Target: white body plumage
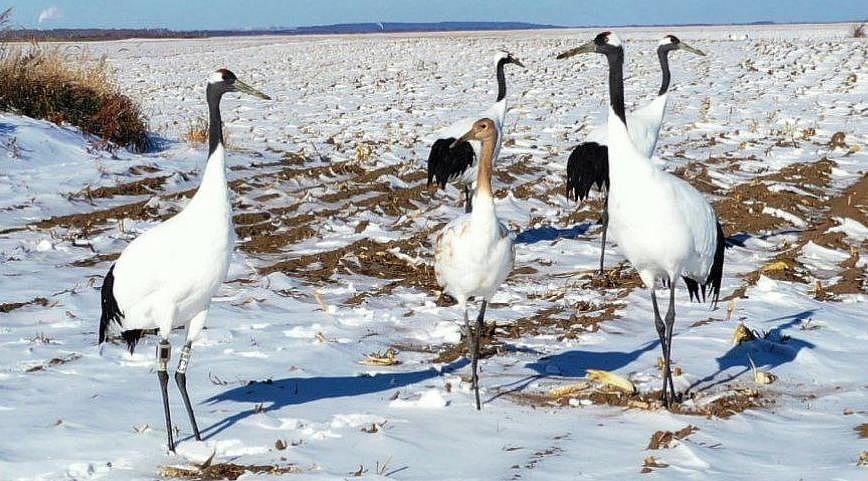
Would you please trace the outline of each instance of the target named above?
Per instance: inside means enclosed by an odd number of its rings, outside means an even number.
[[[186,207],[180,213],[136,238],[123,252],[115,265],[114,297],[124,315],[123,330],[159,328],[161,336],[168,336],[172,327],[188,324],[187,339],[192,340],[201,332],[212,297],[225,279],[228,270],[235,239],[228,188],[225,181],[224,148],[219,145],[208,161],[199,189]]]
[[[499,286],[506,280],[514,265],[514,241],[508,230],[497,218],[493,200],[490,195],[478,194],[473,197],[473,212],[464,214],[450,222],[441,232],[436,240],[435,261],[435,275],[439,285],[463,307],[469,297],[490,300]]]
[[[717,241],[717,218],[712,208],[701,194],[686,182],[660,169],[652,163],[649,157],[637,149],[623,124],[611,108],[608,121],[609,153],[609,173],[612,180],[609,193],[609,230],[624,255],[638,272],[646,287],[653,288],[655,279],[669,278],[674,284],[682,275],[704,284],[712,267]]]

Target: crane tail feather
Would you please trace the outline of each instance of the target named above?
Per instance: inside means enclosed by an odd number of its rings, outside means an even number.
[[[446,138],[436,140],[430,151],[427,163],[428,183],[429,187],[434,182],[442,188],[444,188],[448,182],[464,173],[474,162],[475,154],[472,147],[469,142],[465,141],[459,143],[454,147],[450,146],[455,142],[456,138]]]
[[[594,142],[585,142],[577,146],[570,155],[567,165],[567,197],[577,201],[585,199],[594,185],[601,191],[604,186],[608,190],[609,182],[608,147]]]
[[[725,237],[721,226],[719,220],[717,221],[716,244],[715,252],[711,268],[705,282],[700,285],[697,281],[685,276],[683,277],[689,293],[691,302],[706,302],[708,296],[710,295],[712,307],[716,307],[719,300],[722,278],[724,257],[724,253],[726,246]]]
[[[99,345],[105,342],[110,325],[114,323],[122,327],[122,321],[124,316],[119,307],[116,299],[114,295],[114,286],[115,278],[113,273],[115,265],[112,265],[105,277],[101,289],[101,313],[98,340]],[[122,330],[121,335],[122,339],[127,345],[129,352],[133,353],[136,345],[144,334],[144,330],[140,329]]]

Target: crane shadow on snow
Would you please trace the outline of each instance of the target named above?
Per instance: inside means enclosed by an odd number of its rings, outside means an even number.
[[[297,405],[324,399],[363,395],[395,389],[418,383],[456,371],[467,365],[469,361],[462,358],[443,366],[439,369],[432,368],[419,371],[384,373],[369,375],[326,377],[292,378],[252,382],[246,385],[229,389],[204,401],[213,404],[225,401],[254,404],[253,408],[232,415],[201,431],[204,437],[208,438],[221,432],[238,422],[261,411],[278,410],[288,406]]]
[[[769,322],[789,320],[766,332],[765,336],[759,339],[734,346],[716,360],[718,364],[718,370],[707,376],[692,383],[687,391],[691,391],[702,385],[697,391],[701,392],[713,387],[733,380],[746,373],[751,371],[750,358],[758,368],[774,369],[779,366],[793,361],[802,349],[815,349],[815,344],[792,337],[783,333],[787,329],[798,326],[804,321],[812,317],[815,310],[807,310],[798,313],[769,320]],[[738,368],[738,372],[719,379],[715,378],[733,368]]]
[[[783,331],[797,326],[814,314],[813,309],[802,312],[769,320],[769,322],[789,320],[769,330],[763,338],[733,347],[716,359],[718,368],[715,372],[692,383],[686,392],[696,391],[700,392],[731,381],[751,371],[748,354],[758,368],[773,369],[794,360],[802,349],[813,349],[816,345],[787,335]],[[538,373],[501,386],[499,391],[490,401],[506,394],[521,391],[534,381],[550,377],[581,378],[587,376],[587,369],[598,369],[613,371],[627,367],[645,353],[659,348],[659,339],[645,343],[632,351],[590,351],[574,350],[543,357],[536,361],[524,366]],[[717,377],[733,368],[739,368],[737,373],[719,379]]]
[[[528,229],[518,234],[515,239],[516,244],[532,244],[543,241],[553,241],[562,238],[574,238],[586,234],[590,227],[595,224],[589,223],[583,223],[572,227],[564,229],[560,229],[549,226],[544,226],[537,228]]]
[[[499,387],[504,389],[491,398],[490,401],[509,393],[520,392],[531,383],[537,380],[549,377],[559,377],[582,378],[587,375],[587,369],[600,369],[610,371],[615,371],[629,365],[645,353],[659,348],[659,340],[654,340],[644,344],[632,351],[591,351],[573,350],[542,357],[535,361],[524,366],[539,373]]]

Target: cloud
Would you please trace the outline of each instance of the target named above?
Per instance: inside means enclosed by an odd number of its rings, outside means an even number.
[[[38,17],[38,23],[41,24],[47,21],[57,19],[61,17],[61,12],[56,6],[52,6],[48,8],[41,11]]]

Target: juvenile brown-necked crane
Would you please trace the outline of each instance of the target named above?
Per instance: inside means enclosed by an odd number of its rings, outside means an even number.
[[[706,289],[710,289],[711,301],[715,305],[719,297],[724,257],[725,239],[716,213],[701,193],[685,181],[658,168],[648,156],[637,148],[629,133],[624,104],[623,75],[624,51],[620,40],[613,32],[602,32],[590,42],[562,54],[561,58],[582,53],[599,53],[607,58],[609,70],[608,159],[611,182],[609,193],[609,229],[620,250],[639,274],[645,287],[650,289],[655,323],[664,357],[662,398],[665,406],[670,407],[676,396],[671,370],[671,346],[675,317],[675,289],[679,278],[683,278],[692,299],[706,298]],[[661,319],[656,296],[656,280],[667,282],[669,290],[669,305],[665,318]]]
[[[524,67],[522,63],[510,53],[505,51],[498,51],[494,58],[496,65],[496,76],[498,85],[497,101],[487,110],[479,116],[462,119],[436,133],[438,139],[433,143],[427,162],[428,186],[434,182],[444,189],[450,180],[457,179],[465,194],[465,213],[472,210],[471,191],[477,177],[478,159],[481,153],[481,143],[472,139],[459,142],[453,146],[456,140],[469,130],[478,118],[488,118],[494,121],[498,135],[495,146],[494,159],[499,153],[501,140],[507,107],[506,98],[506,85],[504,65],[513,64]]]
[[[472,212],[464,214],[450,222],[439,234],[435,244],[435,273],[437,281],[444,291],[455,299],[464,314],[464,325],[468,350],[471,357],[472,381],[477,409],[481,409],[477,368],[486,307],[496,291],[512,270],[514,263],[514,242],[507,228],[499,221],[496,213],[491,184],[492,170],[497,148],[499,133],[494,119],[484,118],[474,123],[470,130],[453,143],[458,147],[462,141],[472,140],[481,141],[481,156],[479,160]],[[468,315],[467,301],[471,297],[482,301],[476,323],[475,334],[471,332]]]
[[[608,221],[608,191],[610,183],[607,146],[608,142],[607,128],[604,123],[591,131],[586,140],[575,148],[568,159],[566,174],[567,182],[567,195],[575,200],[585,200],[594,184],[600,192],[605,188],[604,206],[601,218],[602,230],[599,273],[603,274]],[[633,143],[642,154],[650,158],[654,151],[665,114],[670,83],[669,53],[680,49],[697,55],[704,56],[703,52],[686,44],[673,35],[665,35],[658,44],[657,52],[662,74],[661,85],[656,98],[649,103],[627,115],[628,130]],[[559,55],[559,59],[575,56],[574,49]]]
[[[240,92],[269,100],[268,96],[237,79],[231,71],[222,68],[208,78],[206,97],[209,109],[209,155],[199,188],[186,207],[176,215],[141,235],[128,245],[106,275],[101,291],[102,309],[98,343],[104,342],[111,324],[117,324],[131,354],[146,329],[157,329],[160,339],[156,348],[157,372],[164,407],[169,451],[175,451],[167,391],[168,377],[167,366],[172,352],[168,337],[174,327],[186,325],[186,341],[181,351],[175,378],[196,438],[201,439],[186,387],[186,371],[189,363],[192,345],[204,326],[212,297],[225,279],[229,266],[235,238],[229,193],[226,181],[220,100],[226,92]]]

